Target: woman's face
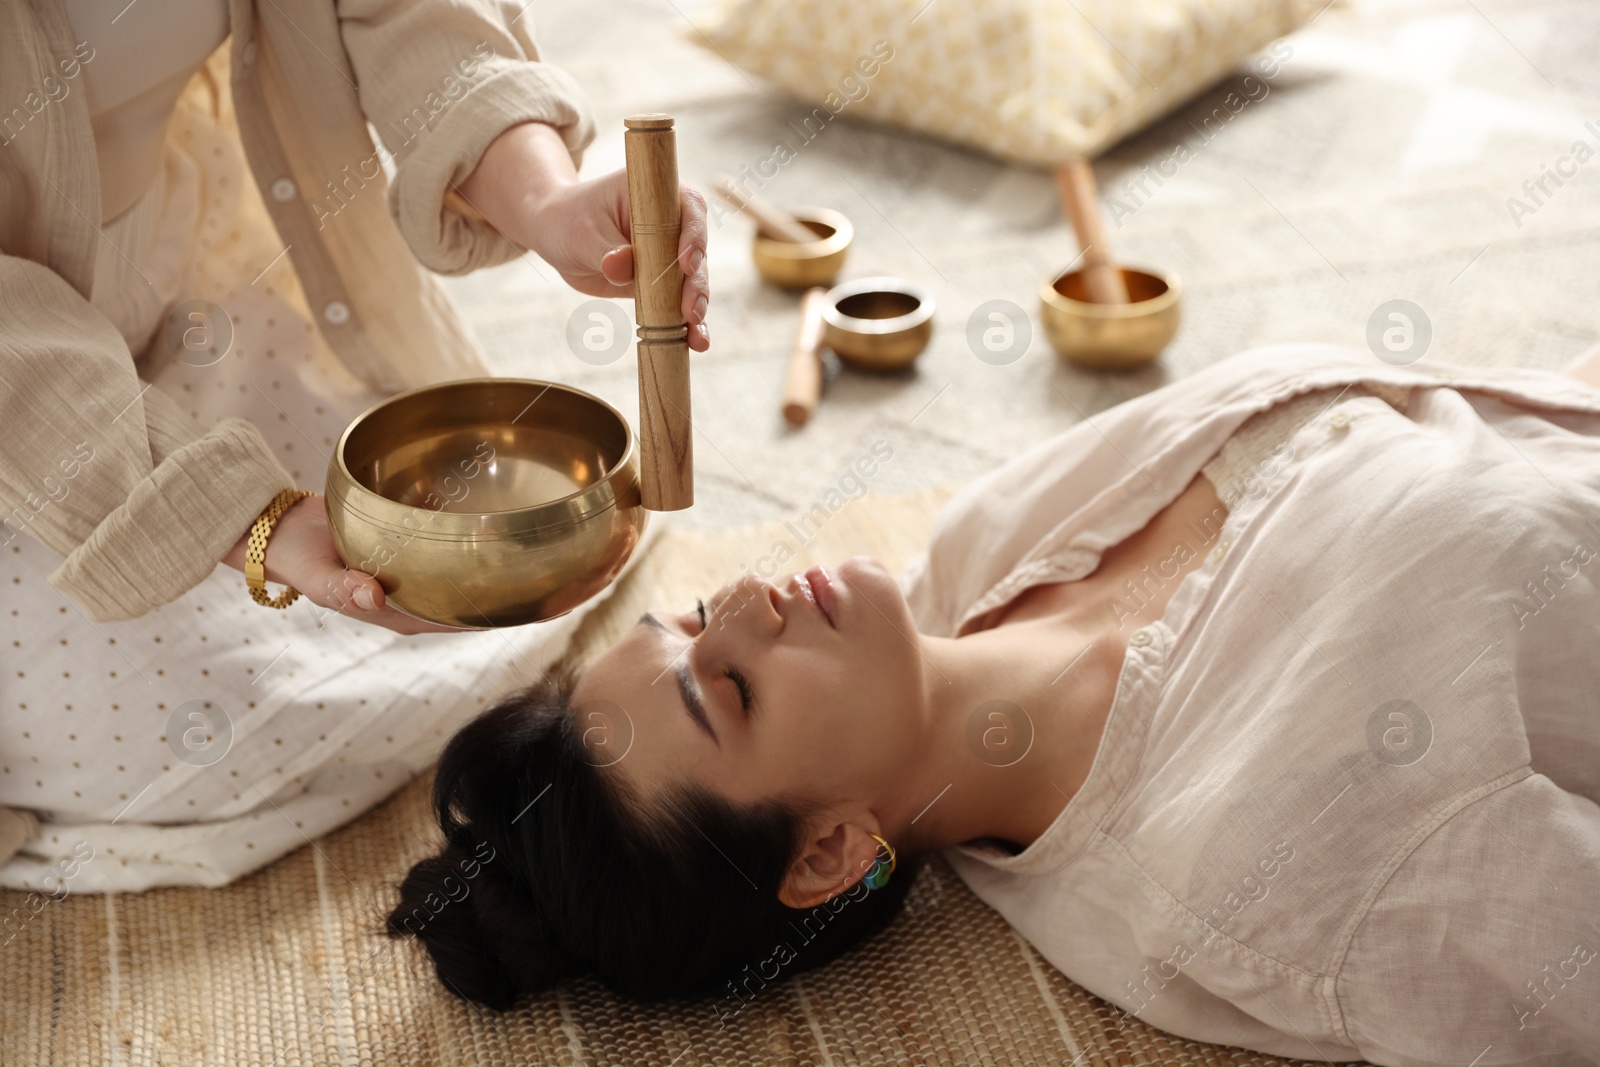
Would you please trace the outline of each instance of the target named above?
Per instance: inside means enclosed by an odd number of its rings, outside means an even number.
[[[696,608],[674,615],[648,615],[585,670],[573,694],[574,715],[597,764],[610,765],[646,800],[672,784],[699,785],[737,804],[779,797],[816,803],[831,811],[869,810],[902,777],[896,770],[918,754],[928,733],[918,636],[905,601],[892,577],[873,558],[853,557],[837,567],[817,568],[773,583],[748,575],[703,601],[705,622]]]

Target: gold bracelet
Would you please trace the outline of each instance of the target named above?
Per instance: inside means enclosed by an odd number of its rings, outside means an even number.
[[[267,594],[264,564],[268,540],[278,520],[298,501],[314,494],[310,491],[287,489],[278,493],[253,523],[248,539],[245,567],[245,573],[251,597],[259,604],[273,609],[285,609],[301,595],[292,587],[287,587],[275,600]]]

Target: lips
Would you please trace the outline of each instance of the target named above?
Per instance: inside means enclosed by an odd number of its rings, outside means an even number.
[[[838,611],[838,601],[831,577],[826,569],[821,566],[814,566],[802,574],[796,574],[795,579],[797,588],[801,595],[818,610],[831,627],[837,629]]]

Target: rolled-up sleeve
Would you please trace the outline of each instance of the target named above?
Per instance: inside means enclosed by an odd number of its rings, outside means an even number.
[[[57,274],[29,260],[0,255],[0,508],[0,542],[26,534],[66,557],[48,580],[96,622],[132,619],[174,600],[205,579],[276,493],[294,484],[257,429],[242,419],[226,419],[209,428],[195,427],[166,395],[138,378],[126,344],[110,323]]]
[[[1600,1057],[1600,907],[1593,890],[1600,881],[1600,805],[1560,788],[1543,774],[1531,774],[1462,808],[1421,842],[1390,877],[1354,932],[1336,985],[1350,1043],[1374,1062],[1402,1067],[1504,1063],[1578,1064]]]
[[[399,229],[422,265],[442,274],[459,274],[512,259],[520,251],[485,223],[447,208],[444,194],[470,176],[487,146],[507,128],[526,121],[540,121],[557,129],[577,165],[595,132],[588,105],[576,82],[561,69],[542,62],[530,34],[526,6],[479,0],[343,0],[339,6],[342,36],[357,79],[362,108],[395,160],[396,176],[389,189],[389,207]]]

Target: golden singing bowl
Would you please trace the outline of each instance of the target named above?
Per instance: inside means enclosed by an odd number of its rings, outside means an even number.
[[[538,380],[468,379],[419,388],[384,400],[355,419],[341,435],[329,466],[326,501],[336,547],[348,566],[375,575],[385,590],[389,604],[422,620],[466,628],[514,626],[564,615],[615,580],[640,540],[648,517],[641,504],[635,437],[625,418],[612,406],[582,390]]]
[[[825,343],[846,363],[860,369],[872,371],[894,371],[910,365],[927,346],[932,336],[935,301],[930,290],[915,283],[891,277],[865,278],[838,286],[827,292],[823,311]]]
[[[790,211],[795,218],[818,235],[816,242],[795,243],[772,239],[757,233],[752,246],[752,258],[759,275],[769,283],[783,288],[798,289],[832,285],[842,268],[853,237],[853,225],[840,212],[818,207],[800,207]]]
[[[1045,281],[1041,287],[1041,316],[1045,332],[1057,353],[1074,364],[1096,369],[1119,369],[1136,367],[1157,359],[1179,328],[1181,287],[1177,276],[1125,267],[1119,269],[1130,295],[1129,304],[1101,304],[1090,301],[1080,271],[1068,271]]]

